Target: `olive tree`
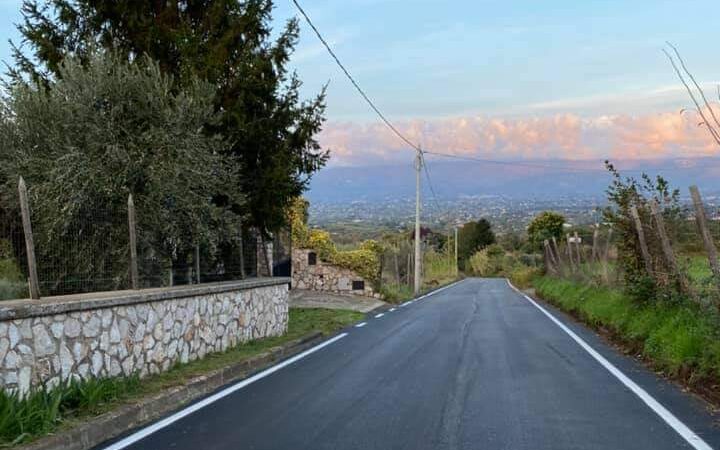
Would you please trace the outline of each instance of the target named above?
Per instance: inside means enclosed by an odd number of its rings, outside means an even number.
[[[186,260],[194,243],[201,241],[216,243],[223,239],[223,229],[232,226],[236,217],[213,204],[212,196],[220,192],[241,203],[241,196],[228,187],[234,175],[224,156],[227,143],[207,132],[207,126],[217,120],[213,106],[214,90],[209,84],[198,81],[179,85],[148,58],[140,57],[129,63],[110,52],[96,51],[85,61],[67,57],[60,66],[58,76],[42,87],[29,83],[14,83],[0,103],[0,179],[3,183],[4,211],[15,209],[18,177],[23,176],[29,187],[33,217],[41,263],[58,268],[54,274],[56,280],[68,280],[75,274],[98,277],[100,272],[118,288],[127,278],[127,200],[131,193],[137,206],[137,220],[143,244],[153,248],[155,256],[178,262]]]

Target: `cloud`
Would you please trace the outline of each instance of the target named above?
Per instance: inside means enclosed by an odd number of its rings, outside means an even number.
[[[572,159],[577,160],[602,158],[645,159],[672,157],[690,157],[711,156],[720,153],[720,149],[713,141],[704,127],[698,126],[699,116],[694,112],[666,112],[641,115],[600,115],[588,118],[572,114],[563,114],[513,119],[478,116],[458,117],[426,120],[416,119],[396,123],[397,128],[413,142],[418,142],[428,150],[493,159]],[[331,150],[333,165],[354,165],[401,161],[413,157],[410,149],[381,123],[330,122],[326,125],[319,138],[321,145]],[[720,106],[716,112],[720,119]]]

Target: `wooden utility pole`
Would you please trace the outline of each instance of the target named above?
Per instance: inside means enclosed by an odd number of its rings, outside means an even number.
[[[682,291],[688,292],[688,283],[684,275],[680,271],[676,262],[670,241],[667,235],[662,214],[656,201],[652,200],[650,203],[650,208],[654,219],[655,219],[657,231],[661,241],[661,246],[668,265],[675,276],[676,276]]]
[[[715,246],[711,235],[708,229],[706,214],[700,193],[697,186],[690,186],[690,191],[695,211],[696,220],[707,254],[710,266],[713,273],[716,278],[720,278],[720,265],[718,262],[717,250]]]
[[[29,280],[29,289],[31,299],[40,299],[39,281],[37,273],[37,267],[31,221],[27,189],[24,179],[20,176],[18,186],[22,220],[26,246]]]
[[[647,245],[644,231],[640,216],[636,206],[632,205],[630,211],[633,219],[641,250],[642,256],[647,274],[651,276],[653,275],[652,260]]]
[[[421,185],[420,186],[422,163],[422,155],[421,150],[418,149],[415,162],[416,178],[416,205],[415,228],[415,243],[414,250],[415,254],[414,275],[414,293],[416,296],[420,294],[421,288],[421,271],[422,267],[421,258],[421,242],[420,211],[421,207],[420,203],[421,199],[420,191]]]
[[[136,219],[135,206],[132,194],[129,194],[128,199],[128,220],[130,255],[130,273],[131,289],[139,289],[138,262],[137,257]]]

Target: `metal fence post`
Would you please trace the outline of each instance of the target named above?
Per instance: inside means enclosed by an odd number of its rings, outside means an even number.
[[[128,199],[128,217],[129,235],[130,257],[130,273],[131,289],[139,289],[137,252],[136,231],[136,221],[134,200],[132,194],[129,194]]]
[[[20,176],[18,186],[21,211],[26,248],[29,279],[29,289],[31,299],[39,299],[40,295],[39,282],[38,278],[34,242],[31,223],[29,203],[26,185],[24,179]]]

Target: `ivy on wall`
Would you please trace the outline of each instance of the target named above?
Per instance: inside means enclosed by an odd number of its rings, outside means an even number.
[[[293,203],[289,211],[293,246],[304,249],[311,249],[317,252],[318,256],[321,260],[355,272],[370,282],[378,283],[380,274],[380,256],[382,252],[382,247],[377,241],[367,240],[361,243],[358,249],[346,251],[338,251],[328,232],[323,230],[309,229],[307,225],[307,215],[308,201],[298,197]]]

